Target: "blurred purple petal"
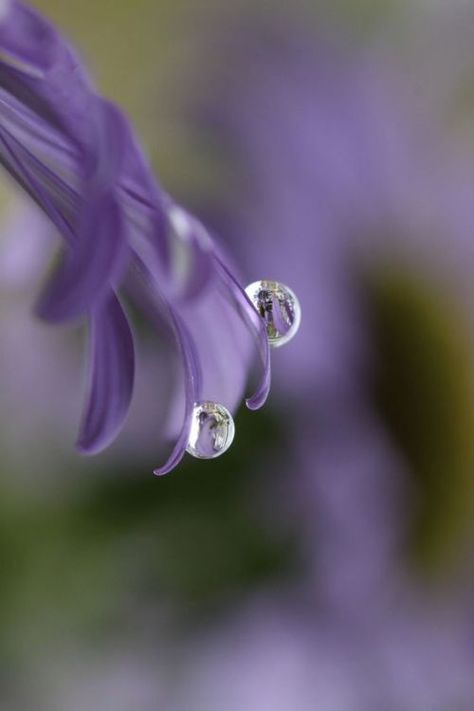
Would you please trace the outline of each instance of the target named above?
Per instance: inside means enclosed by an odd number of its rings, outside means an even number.
[[[87,144],[88,127],[91,116],[91,107],[94,102],[94,96],[90,82],[80,63],[68,44],[64,42],[51,23],[26,5],[16,0],[12,0],[6,15],[0,23],[0,86],[25,107],[31,111],[42,121],[52,129],[64,132],[76,146],[84,148]]]
[[[86,454],[93,454],[99,452],[111,443],[122,426],[128,411],[133,391],[135,362],[133,338],[127,318],[116,296],[112,294],[104,303],[92,312],[91,321],[90,386],[77,445],[79,451]]]
[[[0,19],[0,44],[2,48],[0,55],[0,62],[17,71],[22,72],[33,78],[42,77],[52,64],[56,47],[55,42],[55,34],[51,27],[44,22],[33,12],[27,6],[13,0],[8,8],[4,17]]]
[[[123,173],[130,139],[130,129],[126,120],[120,110],[111,103],[97,96],[96,103],[95,120],[96,142],[99,150],[86,155],[86,162],[82,169],[87,190],[92,193],[111,189],[118,184],[120,178]]]
[[[49,321],[58,321],[75,317],[81,314],[107,293],[110,284],[114,284],[119,280],[125,265],[128,248],[124,238],[123,215],[115,197],[111,195],[106,195],[90,202],[84,212],[79,241],[76,248],[67,253],[55,277],[49,284],[38,305],[38,314]]]
[[[73,230],[66,211],[58,205],[58,197],[61,202],[63,186],[61,179],[57,177],[20,143],[4,127],[0,127],[0,162],[10,174],[23,188],[30,196],[44,211],[69,243],[74,242]]]

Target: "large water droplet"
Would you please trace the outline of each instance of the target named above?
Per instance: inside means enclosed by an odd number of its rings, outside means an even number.
[[[186,449],[188,453],[197,458],[204,459],[216,458],[225,452],[231,446],[235,433],[235,428],[232,416],[228,410],[223,406],[214,402],[207,401],[198,403],[194,406],[188,444]]]
[[[265,323],[269,342],[272,347],[279,347],[290,341],[298,330],[301,320],[301,309],[298,299],[290,288],[276,281],[262,280],[250,284],[245,291],[250,300]]]

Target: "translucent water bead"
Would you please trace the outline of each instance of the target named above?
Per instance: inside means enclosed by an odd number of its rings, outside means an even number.
[[[204,459],[213,459],[224,453],[231,446],[235,433],[235,428],[233,419],[229,411],[223,406],[214,402],[206,401],[195,404],[193,412],[188,444],[186,449],[188,453],[197,458]]]
[[[269,342],[272,347],[279,347],[290,341],[298,330],[301,320],[301,309],[298,299],[290,288],[276,281],[262,280],[250,284],[245,291],[250,300],[265,323]]]

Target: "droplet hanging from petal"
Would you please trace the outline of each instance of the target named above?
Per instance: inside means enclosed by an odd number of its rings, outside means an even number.
[[[233,419],[229,411],[223,406],[217,403],[206,401],[198,403],[194,406],[187,448],[187,452],[196,458],[205,459],[213,459],[224,453],[231,446],[235,433],[235,428]]]
[[[283,345],[290,341],[298,331],[301,320],[301,308],[297,297],[290,288],[278,282],[269,280],[261,280],[252,283],[244,290],[260,316],[264,320],[270,345],[275,348]]]

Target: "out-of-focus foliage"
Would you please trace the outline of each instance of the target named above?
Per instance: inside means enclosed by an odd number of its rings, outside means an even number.
[[[396,271],[395,264],[386,274],[382,269],[369,289],[376,363],[374,376],[375,398],[396,442],[412,469],[413,479],[408,501],[412,508],[413,526],[410,540],[419,561],[430,566],[443,566],[451,558],[459,565],[466,554],[466,539],[471,540],[474,509],[474,396],[472,339],[464,329],[465,317],[454,304],[449,304],[436,288],[419,275]]]

